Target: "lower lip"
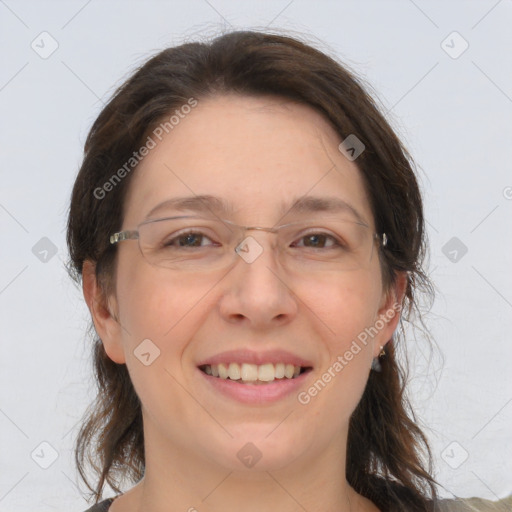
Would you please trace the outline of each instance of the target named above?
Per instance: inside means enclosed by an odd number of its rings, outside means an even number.
[[[240,402],[250,404],[265,404],[277,401],[298,391],[311,372],[311,369],[304,372],[295,378],[289,379],[275,380],[265,384],[244,384],[228,379],[223,379],[211,376],[205,373],[198,368],[198,371],[215,390],[230,398],[234,399]]]

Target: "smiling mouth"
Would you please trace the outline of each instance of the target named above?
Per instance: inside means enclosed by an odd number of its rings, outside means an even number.
[[[225,380],[229,380],[243,384],[267,384],[275,381],[290,380],[297,378],[298,376],[311,370],[311,367],[304,367],[283,363],[272,364],[268,363],[261,365],[246,363],[239,364],[237,363],[229,363],[227,364],[221,363],[213,365],[206,364],[198,367],[203,373],[213,377]]]

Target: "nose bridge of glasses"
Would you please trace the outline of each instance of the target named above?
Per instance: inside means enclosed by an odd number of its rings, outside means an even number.
[[[262,242],[265,238],[270,241],[270,246],[274,248],[278,242],[279,236],[282,235],[282,229],[279,227],[271,227],[249,226],[241,226],[242,230],[243,238],[250,236],[257,239]],[[276,235],[278,236],[270,236],[267,235]],[[266,235],[262,234],[264,233],[269,233]]]
[[[258,259],[265,252],[265,248],[270,248],[272,254],[274,254],[279,241],[274,237],[268,235],[279,234],[279,230],[275,228],[255,226],[246,226],[234,225],[236,231],[231,230],[232,247],[235,253],[247,263],[252,263]],[[264,233],[268,236],[258,236]],[[230,223],[232,227],[234,224]],[[263,240],[267,238],[266,242]]]
[[[278,234],[280,228],[268,227],[252,226],[240,225],[225,219],[221,219],[224,229],[230,232],[231,237],[235,239],[235,243],[238,243],[248,236],[248,232],[253,231],[267,232],[273,234]]]

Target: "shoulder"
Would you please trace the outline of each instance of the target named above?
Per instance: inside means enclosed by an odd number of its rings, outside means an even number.
[[[85,511],[86,512],[107,512],[114,498],[110,498],[100,502]]]
[[[441,500],[437,502],[433,509],[434,512],[512,512],[512,494],[511,496],[498,501],[491,501],[479,498],[460,498],[453,500]]]

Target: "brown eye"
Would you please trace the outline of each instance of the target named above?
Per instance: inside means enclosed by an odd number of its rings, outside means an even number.
[[[207,245],[211,245],[208,241],[213,243],[209,237],[202,233],[193,231],[191,231],[186,233],[182,233],[178,235],[171,235],[163,242],[162,247],[202,247]]]
[[[201,234],[195,233],[191,233],[179,237],[175,240],[178,240],[178,244],[181,246],[200,246],[202,245],[202,241],[203,235]]]
[[[326,240],[326,236],[324,235],[320,235],[316,234],[314,235],[308,235],[302,238],[302,239],[304,246],[318,248],[325,246]]]
[[[331,248],[340,246],[339,242],[332,236],[325,233],[309,233],[311,234],[303,235],[300,239],[302,242],[296,245],[300,247],[305,247],[317,249]]]

